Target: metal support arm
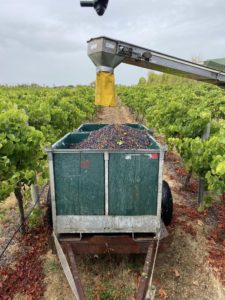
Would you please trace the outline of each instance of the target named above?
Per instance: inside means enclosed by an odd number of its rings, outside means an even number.
[[[225,88],[225,73],[205,66],[172,56],[124,42],[106,37],[98,37],[88,40],[88,55],[91,59],[98,69],[105,68],[109,68],[113,69],[122,62],[140,67],[168,73],[214,84]]]

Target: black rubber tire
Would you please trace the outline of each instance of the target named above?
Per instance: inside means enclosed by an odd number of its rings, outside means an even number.
[[[163,180],[162,189],[162,205],[161,216],[164,223],[167,226],[171,224],[173,212],[173,200],[171,190],[168,183],[167,182]]]
[[[50,188],[49,188],[47,196],[47,210],[46,214],[47,220],[48,225],[52,226],[53,224],[52,216],[52,212],[51,197],[51,193]]]

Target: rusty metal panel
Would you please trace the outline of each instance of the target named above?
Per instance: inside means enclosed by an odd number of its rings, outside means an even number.
[[[153,265],[153,259],[155,252],[156,243],[155,242],[151,242],[148,249],[144,266],[139,285],[138,293],[136,299],[139,300],[144,300],[148,289],[149,285],[150,278]]]
[[[70,266],[73,277],[77,290],[79,296],[79,300],[85,300],[84,290],[83,289],[80,278],[79,273],[78,271],[76,262],[74,253],[72,248],[71,243],[67,243],[66,247],[66,251],[68,259],[70,263]]]
[[[109,253],[128,254],[132,253],[134,254],[143,253],[147,253],[148,247],[154,241],[150,240],[134,241],[131,236],[124,235],[118,236],[112,236],[94,235],[92,236],[88,236],[81,239],[80,241],[76,240],[69,239],[69,242],[65,239],[60,239],[61,246],[66,249],[67,242],[71,245],[75,254],[87,255],[88,254],[104,254]]]

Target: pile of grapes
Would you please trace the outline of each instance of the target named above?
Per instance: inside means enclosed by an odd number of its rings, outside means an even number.
[[[69,148],[82,149],[111,149],[115,150],[126,149],[149,149],[151,142],[149,138],[146,130],[141,130],[129,127],[130,126],[115,124],[117,125],[108,125],[98,130],[92,131],[88,137],[88,138],[81,142],[76,144],[72,144]]]

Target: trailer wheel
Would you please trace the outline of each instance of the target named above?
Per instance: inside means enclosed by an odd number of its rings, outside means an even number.
[[[173,200],[171,190],[168,183],[167,182],[163,180],[162,189],[162,205],[161,216],[164,223],[167,226],[171,224],[173,211]]]
[[[53,225],[52,216],[52,212],[51,197],[51,193],[50,188],[49,188],[47,196],[47,210],[46,214],[48,225],[52,226]]]

